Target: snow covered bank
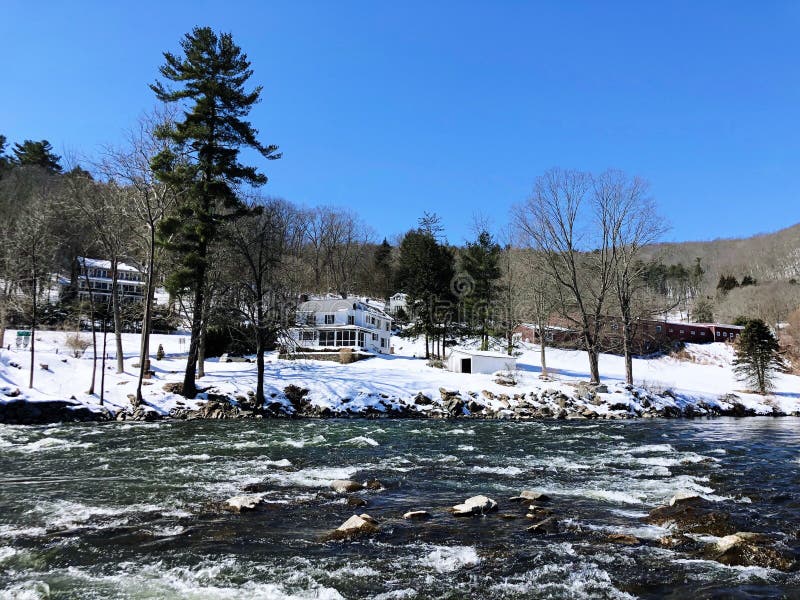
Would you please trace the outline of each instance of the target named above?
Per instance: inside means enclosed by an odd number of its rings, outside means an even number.
[[[504,418],[627,418],[637,416],[666,416],[720,414],[749,415],[800,414],[800,377],[778,374],[774,394],[764,397],[742,391],[743,385],[735,379],[731,366],[732,348],[724,344],[688,345],[687,361],[668,356],[634,360],[635,387],[627,390],[624,384],[624,363],[622,357],[601,355],[600,367],[603,380],[600,388],[586,385],[589,378],[585,354],[579,351],[547,349],[549,381],[541,381],[538,347],[526,346],[519,357],[514,386],[503,385],[492,375],[454,373],[427,366],[419,341],[393,338],[396,355],[384,355],[347,365],[311,360],[280,361],[275,353],[268,355],[265,376],[267,406],[274,414],[328,415],[477,416]],[[25,350],[3,350],[0,354],[0,403],[22,400],[37,401],[74,399],[83,406],[98,407],[98,394],[87,396],[92,366],[90,349],[82,358],[74,358],[65,346],[67,332],[38,332],[34,389],[26,389],[30,356]],[[206,362],[206,376],[197,383],[207,391],[191,401],[164,389],[165,384],[181,382],[188,342],[185,335],[154,335],[151,347],[163,346],[166,358],[152,363],[156,375],[143,390],[146,403],[156,414],[216,417],[233,416],[237,411],[220,405],[216,415],[196,413],[210,398],[247,403],[256,385],[255,364],[243,362],[225,363],[213,358]],[[137,377],[138,335],[124,334],[125,371],[117,375],[113,359],[106,362],[105,405],[111,412],[129,411]],[[101,381],[98,367],[97,389]]]

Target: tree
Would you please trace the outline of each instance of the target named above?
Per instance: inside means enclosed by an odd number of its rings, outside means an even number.
[[[747,323],[739,338],[735,357],[733,362],[735,371],[740,378],[746,381],[751,385],[761,394],[766,394],[773,386],[774,370],[787,368],[784,360],[779,351],[779,344],[769,327],[760,319],[753,319]]]
[[[13,150],[14,155],[11,160],[14,165],[21,166],[37,166],[42,168],[50,174],[62,173],[62,167],[60,163],[61,157],[55,154],[50,143],[46,140],[36,141],[26,140],[21,144],[15,144]]]
[[[157,244],[157,230],[160,223],[172,210],[177,199],[174,188],[158,181],[151,168],[151,163],[156,155],[168,148],[163,140],[157,138],[156,133],[159,128],[172,122],[174,117],[169,111],[161,109],[140,119],[137,127],[130,131],[126,146],[116,149],[108,149],[99,169],[107,179],[126,187],[130,193],[130,203],[125,212],[142,226],[133,228],[135,245],[139,247],[143,257],[139,262],[146,277],[142,322],[138,377],[134,405],[142,403],[142,388],[145,373],[150,370],[149,346],[157,271],[160,260],[163,256],[163,246]]]
[[[197,394],[195,379],[199,343],[202,331],[202,315],[209,248],[223,222],[244,214],[247,208],[237,196],[235,189],[242,185],[261,186],[268,179],[254,167],[241,164],[239,157],[241,148],[252,148],[268,161],[280,158],[277,146],[262,144],[257,138],[258,133],[245,118],[260,96],[262,88],[258,86],[248,91],[245,87],[253,72],[247,56],[228,33],[218,35],[207,27],[197,27],[180,42],[185,56],[180,57],[168,52],[164,53],[165,64],[160,67],[162,78],[178,86],[173,88],[160,81],[150,85],[158,100],[169,104],[178,103],[184,107],[183,119],[159,128],[159,136],[182,149],[177,153],[171,146],[161,151],[151,162],[158,179],[186,193],[177,214],[162,221],[160,227],[162,234],[176,238],[170,245],[180,257],[180,264],[167,281],[171,290],[186,289],[193,291],[191,336],[182,392],[188,398]]]
[[[7,139],[5,135],[0,134],[0,179],[2,179],[6,170],[10,167],[10,159],[6,153]]]
[[[255,199],[251,204],[251,215],[235,221],[226,228],[225,236],[234,254],[233,263],[237,268],[231,286],[233,299],[232,308],[239,313],[240,321],[248,324],[248,329],[254,333],[257,369],[256,401],[260,408],[264,403],[264,354],[270,342],[275,340],[281,331],[286,331],[289,324],[289,306],[297,291],[292,283],[293,266],[289,258],[298,255],[304,232],[301,213],[284,201],[272,199],[268,200]]]
[[[426,358],[430,358],[431,353],[429,343],[431,337],[444,332],[437,324],[447,321],[448,312],[452,310],[451,302],[452,294],[450,285],[453,280],[453,257],[448,248],[438,242],[432,233],[421,228],[407,232],[400,245],[396,275],[396,287],[405,291],[409,296],[414,315],[425,336]],[[463,291],[456,286],[455,293]]]
[[[460,257],[461,269],[468,279],[471,285],[467,291],[461,298],[469,315],[469,319],[473,324],[477,324],[481,341],[480,350],[488,350],[489,340],[489,331],[488,327],[491,307],[498,294],[498,281],[502,274],[499,264],[502,250],[487,230],[481,230],[475,241],[469,242]]]
[[[709,300],[701,299],[696,301],[694,307],[694,321],[698,323],[708,323],[713,322],[714,318],[713,313],[713,305]]]
[[[375,277],[375,287],[379,292],[380,297],[387,298],[393,293],[392,284],[394,276],[392,261],[392,255],[393,247],[385,238],[375,251],[373,262]]]
[[[736,278],[731,275],[720,275],[720,277],[717,286],[717,290],[723,295],[736,288],[740,285]]]
[[[600,382],[599,364],[600,344],[607,295],[613,283],[614,265],[612,250],[609,207],[601,201],[590,174],[577,171],[553,169],[536,179],[533,192],[526,203],[516,209],[516,221],[532,249],[542,254],[548,274],[556,281],[561,312],[565,318],[580,329],[583,346],[588,356],[591,382]]]
[[[609,228],[612,260],[612,270],[613,288],[621,318],[623,347],[627,385],[633,385],[633,345],[636,323],[634,304],[646,287],[644,264],[640,259],[643,248],[656,242],[665,229],[656,211],[654,202],[648,194],[648,184],[640,178],[630,177],[620,171],[607,171],[594,180],[596,210],[601,214],[608,214],[607,218],[601,220],[601,225]],[[696,267],[702,276],[699,260]]]

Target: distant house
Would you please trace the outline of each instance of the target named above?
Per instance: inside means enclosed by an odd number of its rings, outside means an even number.
[[[396,316],[401,309],[407,315],[409,315],[408,298],[408,294],[399,292],[391,296],[388,303],[388,313],[393,316]]]
[[[323,350],[339,348],[347,348],[377,353],[389,353],[392,322],[392,317],[373,305],[357,299],[322,299],[303,302],[297,308],[297,325],[290,329],[289,334],[293,351],[302,350]]]
[[[453,348],[450,353],[447,359],[447,370],[458,373],[472,373],[491,374],[499,371],[508,370],[512,371],[516,369],[516,358],[505,354],[495,352],[474,350],[459,348]]]
[[[110,301],[112,289],[112,269],[110,261],[90,258],[78,257],[78,264],[80,269],[78,285],[78,296],[80,300],[89,300],[90,289],[94,300],[101,303]],[[117,275],[116,292],[123,303],[144,302],[145,279],[140,271],[134,267],[123,263],[117,263]]]

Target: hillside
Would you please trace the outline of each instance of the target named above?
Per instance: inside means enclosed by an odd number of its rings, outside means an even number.
[[[692,265],[699,256],[706,271],[706,281],[716,283],[720,274],[732,274],[740,279],[744,275],[748,274],[761,281],[800,279],[800,223],[775,232],[755,235],[747,238],[720,238],[709,241],[697,241],[657,244],[647,249],[647,258],[660,258],[666,264],[682,263],[686,265]],[[711,225],[709,231],[709,237],[725,232],[715,231]]]

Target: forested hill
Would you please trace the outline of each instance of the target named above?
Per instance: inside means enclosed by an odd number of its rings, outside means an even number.
[[[687,266],[693,265],[699,256],[706,274],[706,280],[716,282],[720,275],[732,275],[740,279],[747,275],[762,281],[800,279],[800,223],[772,233],[761,234],[746,238],[730,239],[723,238],[702,242],[689,242],[657,244],[649,248],[647,253],[649,258],[660,259],[665,265],[681,263]]]

